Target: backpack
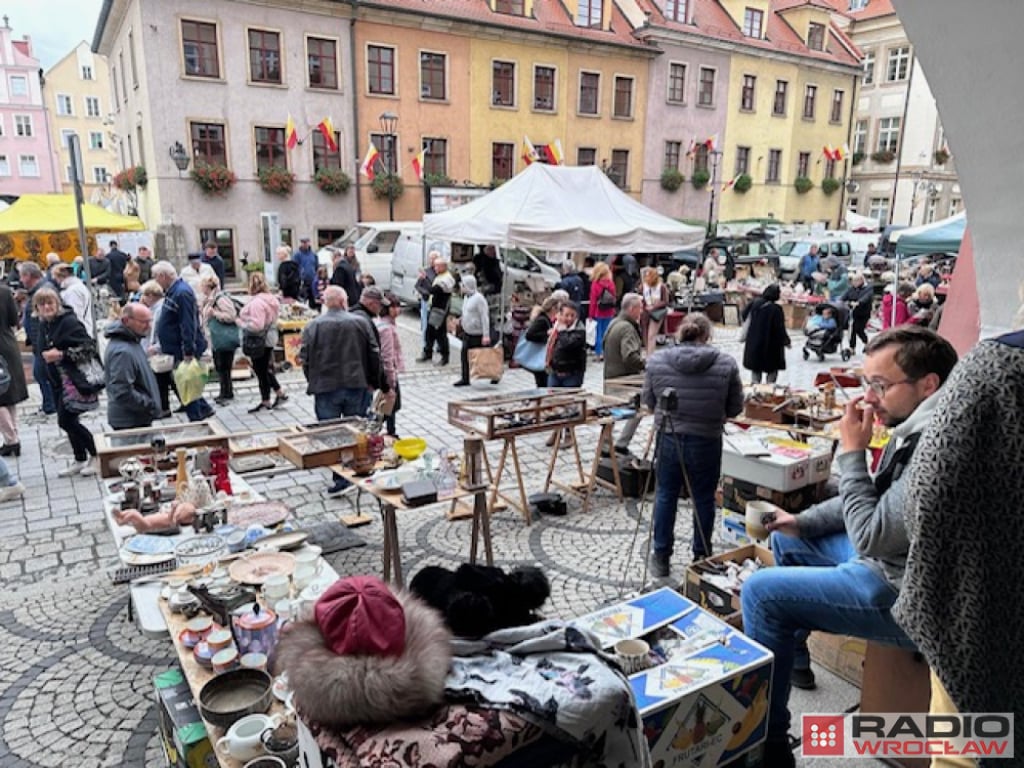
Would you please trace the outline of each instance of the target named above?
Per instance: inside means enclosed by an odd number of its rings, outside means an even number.
[[[616,300],[614,295],[607,287],[603,287],[601,292],[599,295],[597,303],[598,308],[603,309],[609,309],[614,308]]]

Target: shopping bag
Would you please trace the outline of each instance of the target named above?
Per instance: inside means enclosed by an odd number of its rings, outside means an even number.
[[[503,350],[499,345],[492,347],[481,347],[468,350],[468,358],[470,365],[470,379],[484,379],[492,381],[500,380],[504,369]]]
[[[546,366],[546,345],[540,342],[529,341],[524,331],[519,337],[513,355],[513,360],[524,369],[533,372],[544,371]]]
[[[208,367],[194,358],[189,361],[180,363],[174,370],[174,380],[181,403],[186,406],[202,397],[203,390],[209,378]]]
[[[588,347],[596,347],[597,331],[597,324],[595,319],[587,318],[585,326],[585,331],[586,337],[585,342]]]

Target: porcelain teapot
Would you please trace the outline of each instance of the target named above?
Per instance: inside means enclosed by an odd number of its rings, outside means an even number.
[[[240,655],[251,653],[263,653],[269,656],[276,643],[277,637],[277,617],[275,613],[256,602],[243,606],[233,613],[232,620],[237,647]]]

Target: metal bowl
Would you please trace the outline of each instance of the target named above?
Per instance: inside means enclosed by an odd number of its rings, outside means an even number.
[[[271,707],[273,696],[272,692],[273,680],[267,672],[255,669],[241,668],[223,673],[207,682],[199,692],[198,705],[201,715],[207,722],[225,729],[229,728],[238,720],[247,715],[267,712]]]

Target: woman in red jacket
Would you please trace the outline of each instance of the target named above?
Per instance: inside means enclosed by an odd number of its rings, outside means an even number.
[[[908,300],[915,290],[914,286],[906,281],[899,284],[896,294],[886,291],[881,304],[881,320],[883,329],[904,324],[910,321],[910,313],[908,307]],[[895,318],[894,315],[894,303],[895,305]]]
[[[590,316],[596,323],[595,353],[598,360],[603,360],[603,337],[615,315],[617,298],[615,286],[607,263],[601,262],[595,266],[592,274],[589,298]]]

